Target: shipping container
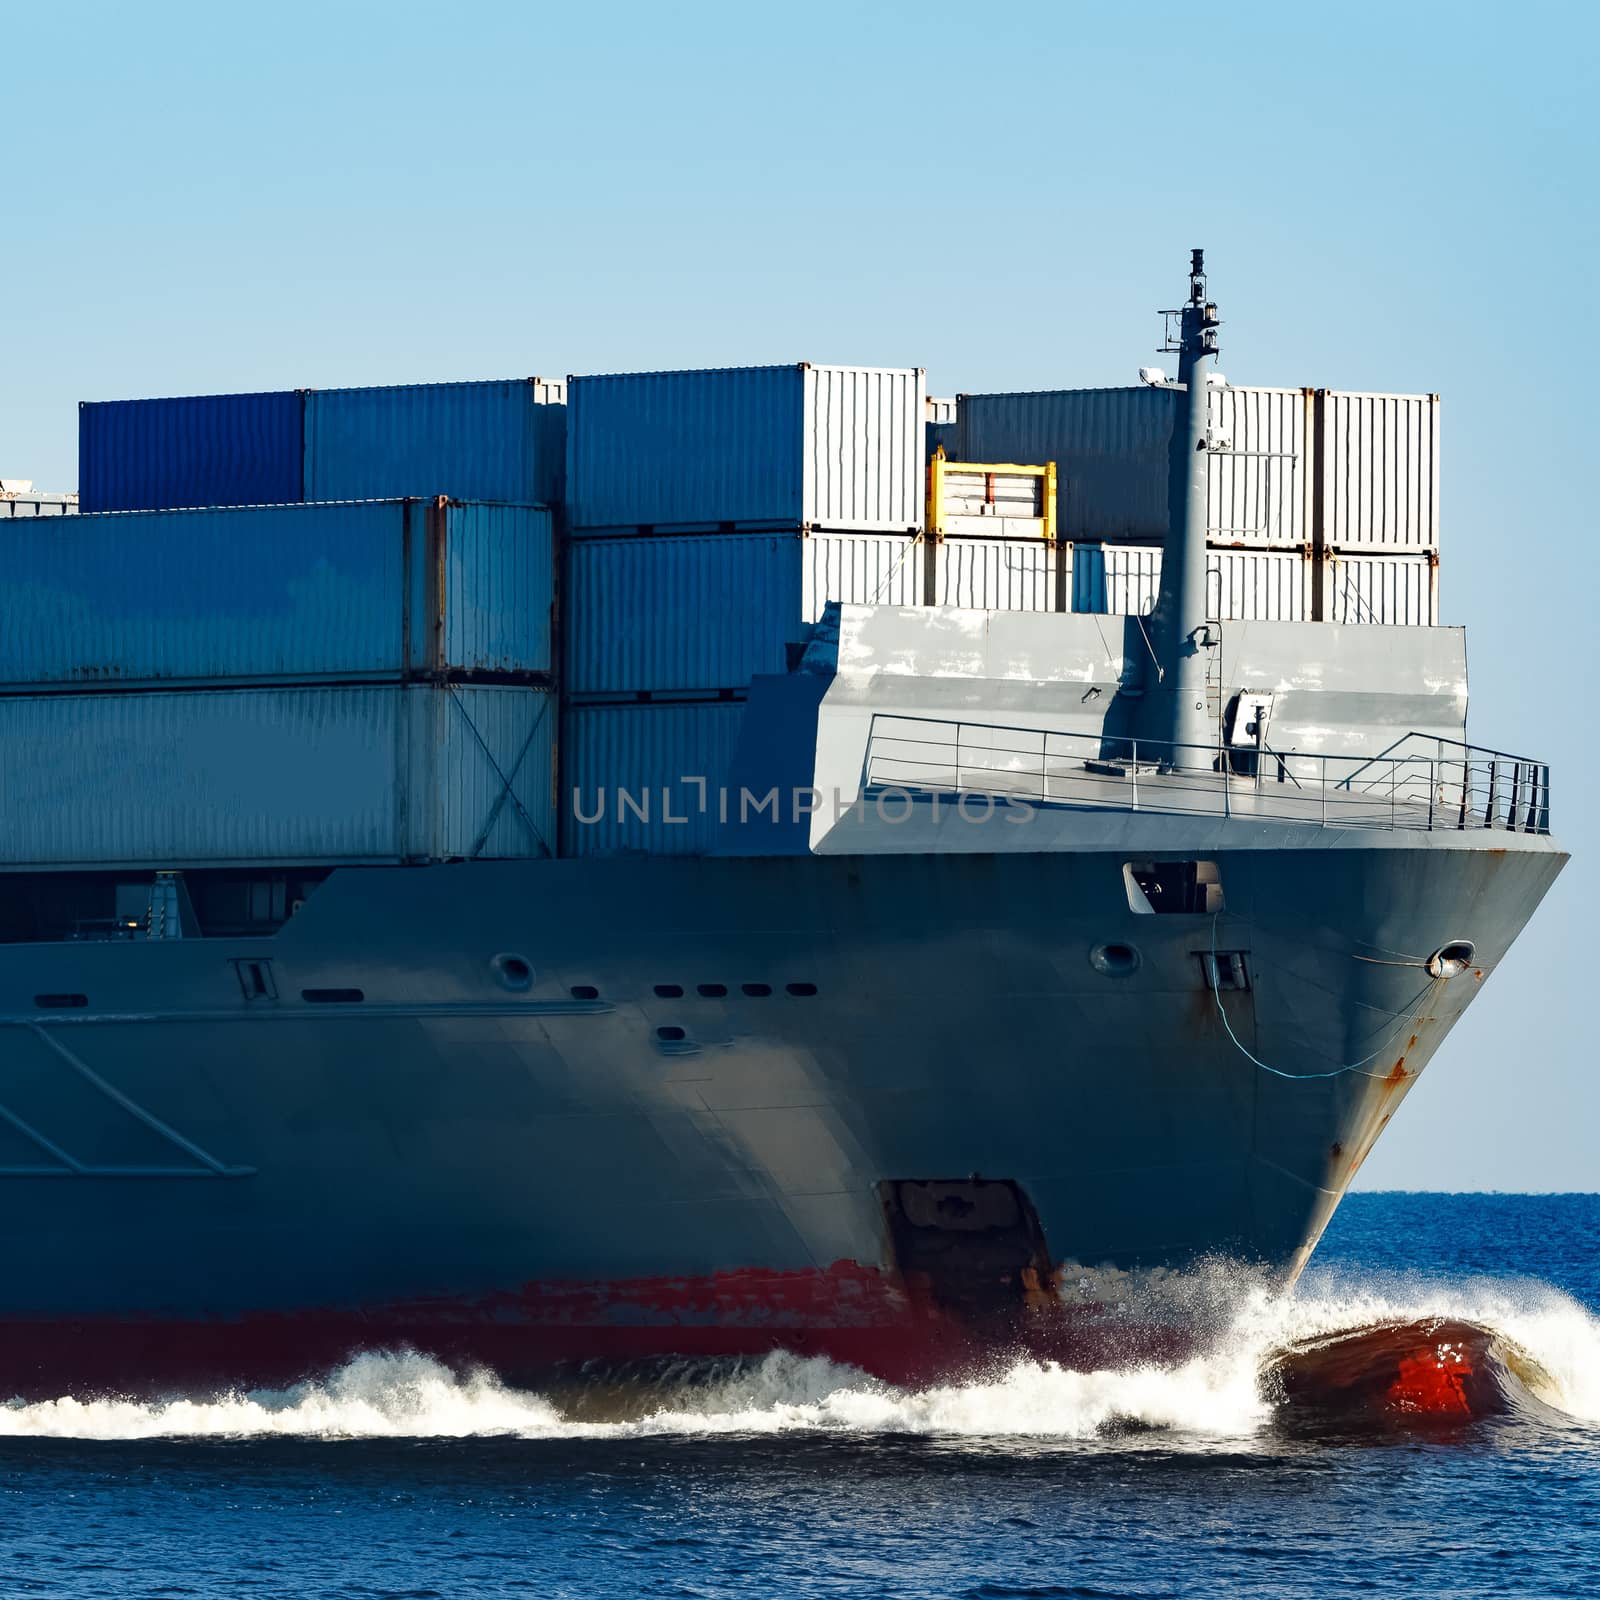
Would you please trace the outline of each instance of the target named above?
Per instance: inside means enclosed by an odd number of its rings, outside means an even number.
[[[0,530],[8,603],[0,611],[0,688],[148,683],[379,678],[438,671],[532,674],[549,672],[554,565],[551,514],[543,508],[457,503],[373,502],[77,516],[65,522],[19,521]]]
[[[958,402],[955,398],[943,398],[927,396],[924,402],[924,418],[927,423],[935,425],[947,425],[956,423]]]
[[[1208,538],[1224,543],[1305,545],[1311,538],[1312,476],[1308,442],[1314,429],[1312,392],[1300,389],[1214,386],[1209,389],[1209,424],[1217,447],[1208,456]]]
[[[800,647],[829,600],[860,604],[913,605],[921,603],[924,579],[923,544],[917,535],[787,533],[588,537],[568,542],[566,581],[566,687],[575,694],[694,692],[743,688],[754,674],[787,671],[792,647]]]
[[[1017,539],[950,537],[935,544],[934,604],[980,610],[1053,611],[1060,608],[1058,597],[1058,563],[1065,563],[1070,576],[1071,545],[1057,549],[1053,542],[1036,537]]]
[[[1326,562],[1325,614],[1332,620],[1353,623],[1375,623],[1391,625],[1438,626],[1438,558],[1431,553],[1418,555],[1339,553]]]
[[[161,867],[421,861],[479,857],[536,857],[552,853],[554,695],[526,687],[345,685],[0,697],[0,862],[9,867]]]
[[[1305,621],[1311,618],[1312,563],[1306,553],[1250,550],[1213,550],[1208,554],[1207,611],[1210,618],[1225,620]]]
[[[918,534],[811,534],[802,542],[803,573],[802,620],[808,624],[818,621],[830,600],[857,605],[904,607],[923,604],[926,579],[926,546]]]
[[[571,525],[576,529],[718,531],[811,527],[839,531],[908,531],[921,527],[924,453],[924,390],[921,370],[802,365],[576,377],[569,383],[568,486]]]
[[[82,403],[79,412],[79,510],[93,512],[294,503],[302,500],[303,395],[289,391]]]
[[[1418,552],[1439,547],[1439,397],[1326,392],[1318,396],[1322,407],[1322,541],[1331,548]]]
[[[1162,549],[1158,546],[1115,544],[1098,545],[1078,542],[1072,549],[1072,610],[1079,612],[1125,615],[1148,615],[1154,608],[1159,595]]]
[[[1168,448],[1177,407],[1175,389],[1143,386],[1135,388],[1094,389],[960,396],[958,412],[958,458],[965,462],[1056,463],[1058,474],[1058,532],[1073,539],[1158,541],[1165,537],[1167,522]]]
[[[1222,620],[1305,621],[1311,618],[1312,562],[1308,554],[1293,552],[1212,549],[1207,558],[1207,613],[1210,618]],[[1074,611],[1149,615],[1159,595],[1162,553],[1159,547],[1116,545],[1095,546],[1079,544],[1074,550],[1073,573]]]
[[[1218,448],[1208,454],[1208,538],[1217,543],[1416,551],[1438,547],[1438,398],[1216,385],[1210,387],[1208,424]],[[961,397],[957,455],[969,461],[1057,462],[1060,477],[1058,526],[1064,537],[1158,543],[1168,533],[1168,449],[1181,389],[1166,386]]]
[[[745,711],[743,702],[722,700],[683,704],[568,705],[563,718],[562,751],[563,854],[576,857],[641,852],[653,854],[705,854],[714,847],[725,804],[736,821],[740,796],[728,789],[727,780]]]
[[[555,504],[561,499],[565,465],[565,382],[531,378],[499,381],[444,383],[308,391],[305,398],[304,486],[307,501],[446,496],[470,500]]]

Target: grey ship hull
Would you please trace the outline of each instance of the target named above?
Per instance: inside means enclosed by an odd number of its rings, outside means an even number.
[[[0,1389],[21,1393],[286,1380],[365,1347],[408,1345],[528,1378],[558,1363],[802,1350],[912,1379],[1015,1345],[1070,1361],[1101,1361],[1110,1346],[1182,1342],[1181,1319],[1147,1293],[1168,1271],[1223,1254],[1288,1278],[1298,1271],[1372,1144],[1566,860],[1548,837],[1500,833],[1389,834],[1133,815],[1044,850],[924,849],[902,829],[891,853],[471,864],[338,871],[275,937],[0,948],[0,1161],[7,1270],[0,1280]],[[1135,915],[1121,873],[1127,857],[1201,852],[1219,864],[1227,910],[1218,915]],[[1249,952],[1249,992],[1213,994],[1201,958],[1212,948]],[[1475,941],[1473,970],[1436,982],[1416,963],[1455,938]],[[1136,970],[1108,976],[1090,954],[1113,941],[1137,951]],[[246,1000],[235,963],[261,962],[275,995]],[[505,955],[533,968],[526,990],[506,988]],[[88,1003],[53,1011],[35,998],[70,994]]]

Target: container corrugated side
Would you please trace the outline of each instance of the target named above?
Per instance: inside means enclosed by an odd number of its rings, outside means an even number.
[[[1428,554],[1406,555],[1340,553],[1327,563],[1325,608],[1331,621],[1392,625],[1438,626],[1438,561]]]
[[[553,696],[539,689],[368,685],[0,697],[0,740],[9,758],[0,767],[0,863],[13,867],[120,867],[429,860],[471,855],[538,856],[552,836]],[[505,784],[508,777],[517,800],[501,799]]]
[[[722,799],[746,708],[742,702],[714,701],[695,704],[569,705],[563,716],[562,759],[563,854],[574,856],[612,855],[633,852],[679,855],[705,854],[716,845]],[[737,815],[738,795],[728,798]]]
[[[1058,471],[1057,528],[1062,537],[1089,539],[1161,540],[1168,523],[1168,448],[1176,412],[1177,390],[1143,387],[960,396],[958,419],[959,460],[970,462],[1040,464],[1055,460]]]
[[[553,514],[547,507],[465,502],[445,506],[444,666],[460,670],[509,673],[550,671],[551,665],[555,570]]]
[[[1310,618],[1311,588],[1311,559],[1302,552],[1230,551],[1209,552],[1207,583],[1207,617],[1222,620],[1304,621]]]
[[[1439,398],[1435,395],[1390,395],[1326,391],[1318,398],[1324,408],[1322,441],[1323,539],[1328,547],[1421,551],[1439,546]]]
[[[692,531],[783,529],[811,525],[842,529],[919,528],[922,514],[923,382],[921,371],[800,365],[574,377],[569,386],[568,495],[572,528],[624,532],[647,528]]]
[[[298,390],[255,393],[82,403],[79,412],[79,510],[91,512],[293,503],[302,500],[303,398]]]
[[[839,531],[921,528],[925,516],[923,431],[924,377],[920,369],[883,369],[808,364],[804,369],[806,410],[803,520],[809,525]]]
[[[984,610],[1055,611],[1057,553],[1049,541],[1036,537],[1023,539],[947,538],[935,545],[935,605]],[[1064,549],[1059,557],[1070,559]]]
[[[1111,544],[1101,545],[1077,543],[1072,554],[1073,611],[1122,615],[1144,615],[1153,610],[1159,595],[1162,550],[1157,546]]]
[[[307,500],[449,496],[453,498],[520,503],[554,503],[560,500],[565,458],[565,410],[549,397],[563,390],[544,379],[516,379],[308,391],[305,400],[304,480]]]
[[[1312,480],[1309,441],[1313,431],[1311,393],[1306,390],[1215,386],[1209,388],[1208,424],[1224,447],[1208,455],[1208,537],[1218,541],[1257,544],[1303,544],[1310,539]]]
[[[924,603],[926,544],[919,534],[811,533],[800,544],[803,563],[801,619],[808,624],[819,620],[828,601],[857,605],[907,607]]]
[[[79,688],[138,683],[398,677],[408,665],[415,670],[549,671],[553,561],[551,517],[543,508],[375,502],[77,516],[67,521],[9,525],[3,542],[9,604],[0,609],[0,686]],[[432,631],[441,601],[430,593],[443,577],[443,633]],[[445,542],[441,553],[430,535],[430,518]]]
[[[1207,559],[1207,612],[1213,619],[1302,621],[1310,618],[1310,559],[1297,552],[1211,550]],[[1145,615],[1153,610],[1159,594],[1162,554],[1160,547],[1115,545],[1097,546],[1078,545],[1073,556],[1074,610]]]
[[[567,549],[566,688],[573,693],[700,691],[742,687],[754,674],[786,671],[786,643],[802,641],[802,539],[794,533],[618,537],[572,540]]]

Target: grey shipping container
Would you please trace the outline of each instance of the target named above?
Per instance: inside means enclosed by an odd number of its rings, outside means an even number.
[[[921,602],[924,579],[923,543],[917,535],[790,533],[604,537],[571,540],[566,550],[566,687],[574,694],[695,692],[742,688],[757,674],[786,671],[791,647],[801,645],[829,599],[861,604],[913,605]]]
[[[0,686],[79,688],[99,684],[384,678],[440,671],[536,674],[549,672],[553,570],[552,515],[541,507],[369,500],[356,503],[76,516],[68,522],[17,522],[0,535],[8,602],[0,612]]]
[[[1217,542],[1269,546],[1420,550],[1438,547],[1438,409],[1436,396],[1359,395],[1330,391],[1216,385],[1209,390],[1209,425],[1220,447],[1209,456],[1208,537]],[[961,396],[957,453],[965,460],[1037,463],[1055,459],[1060,475],[1058,530],[1075,540],[1160,542],[1168,530],[1168,448],[1180,390],[1170,386]]]
[[[563,718],[562,755],[563,854],[581,857],[643,851],[654,854],[704,854],[714,847],[725,807],[736,817],[740,797],[728,790],[727,779],[745,712],[743,702],[721,700],[684,704],[568,705]]]
[[[565,466],[566,387],[564,380],[522,379],[307,391],[305,398],[304,498],[311,501],[441,495],[473,500],[553,504],[561,500]]]
[[[526,687],[349,685],[314,687],[95,693],[0,698],[0,864],[56,868],[389,862],[477,857],[534,857],[552,853],[554,698],[549,691]]]
[[[574,377],[570,382],[567,487],[572,528],[626,532],[648,529],[717,531],[811,527],[841,531],[909,531],[922,525],[925,384],[921,370],[802,365]]]

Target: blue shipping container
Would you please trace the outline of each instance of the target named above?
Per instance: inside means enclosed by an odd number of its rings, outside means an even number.
[[[724,803],[737,818],[738,796],[727,797],[727,780],[746,709],[743,702],[717,701],[691,704],[570,705],[562,719],[563,855],[588,856],[643,852],[651,854],[707,854],[716,845]]]
[[[536,378],[308,391],[306,397],[304,468],[305,498],[312,501],[447,495],[453,498],[514,503],[556,504],[561,498],[565,456],[565,384]]]
[[[644,527],[690,531],[820,528],[839,531],[910,531],[923,523],[924,377],[922,370],[800,365],[576,377],[570,381],[567,480],[571,524],[575,529],[629,531]]]
[[[302,500],[303,398],[297,390],[260,393],[81,403],[79,415],[79,498],[81,512],[116,511],[292,503]]]
[[[286,507],[234,508],[20,520],[0,528],[8,603],[0,612],[0,685],[38,689],[141,684],[394,678],[406,671],[548,672],[554,563],[551,513],[541,507],[386,501]]]

